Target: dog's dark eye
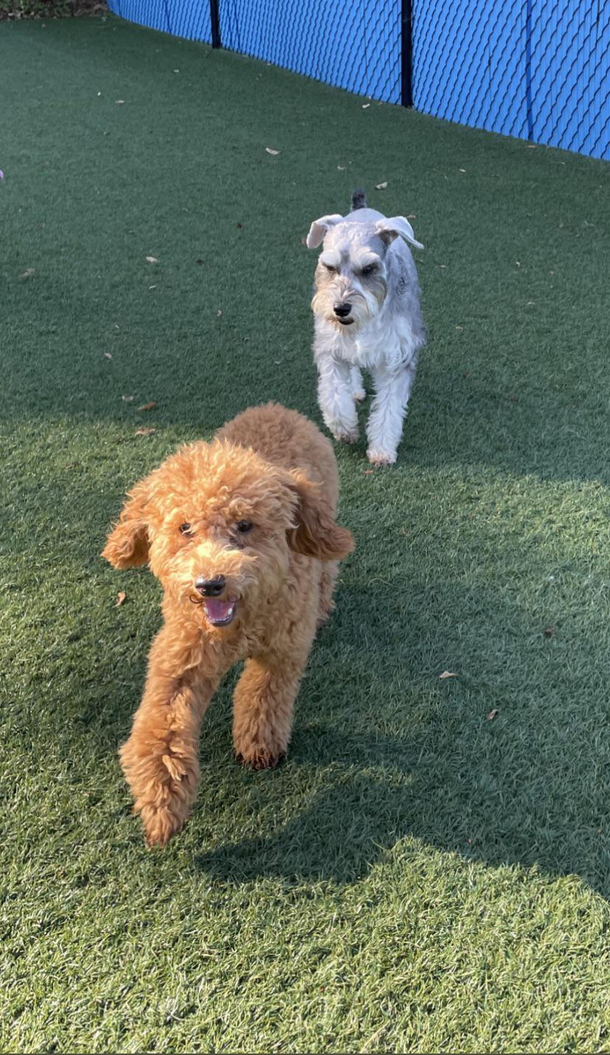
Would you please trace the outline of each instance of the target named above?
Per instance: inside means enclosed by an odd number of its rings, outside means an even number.
[[[179,528],[180,533],[184,535],[191,535],[191,527],[190,523],[182,523]]]
[[[361,269],[361,274],[366,277],[373,274],[376,269],[376,264],[371,264]]]
[[[252,522],[248,520],[241,520],[236,524],[237,532],[244,534],[250,532],[254,526]]]
[[[335,273],[337,272],[337,268],[329,264],[325,263],[323,265],[326,270],[330,273]]]

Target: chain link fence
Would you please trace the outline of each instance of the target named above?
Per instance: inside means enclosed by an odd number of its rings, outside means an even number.
[[[112,11],[123,18],[185,38],[203,41],[254,57],[374,99],[407,106],[452,121],[610,160],[610,0],[308,0],[151,0],[107,0]]]

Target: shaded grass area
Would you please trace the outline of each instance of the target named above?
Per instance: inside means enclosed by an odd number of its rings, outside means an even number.
[[[0,31],[0,96],[3,100],[0,439],[2,454],[1,645],[3,838],[0,874],[4,1011],[0,1042],[5,1051],[596,1051],[608,1048],[609,724],[607,703],[610,566],[607,349],[608,169],[603,163],[457,127],[350,96],[253,61],[164,37],[113,20],[3,25]],[[191,822],[165,852],[145,851],[115,756],[139,697],[149,640],[159,624],[159,588],[147,572],[114,573],[97,556],[125,489],[182,441],[207,435],[244,406],[274,397],[319,419],[310,349],[309,293],[314,260],[300,243],[314,217],[347,208],[351,187],[361,183],[385,213],[408,213],[427,251],[418,255],[429,334],[398,465],[392,471],[365,473],[364,444],[339,451],[343,521],[357,534],[358,550],[343,566],[336,615],[319,636],[299,698],[293,746],[287,764],[273,773],[245,773],[230,759],[230,678],[205,720],[201,793]]]

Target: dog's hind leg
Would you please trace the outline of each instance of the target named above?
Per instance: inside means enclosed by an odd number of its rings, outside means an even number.
[[[286,753],[292,732],[294,702],[298,691],[307,657],[303,656],[300,661],[293,656],[267,656],[248,659],[234,694],[234,713],[233,736],[235,753],[241,761],[255,769],[274,767]]]
[[[334,610],[335,606],[333,600],[333,595],[339,566],[337,562],[333,561],[323,563],[320,584],[320,588],[318,618],[317,625],[319,627],[326,622]]]
[[[352,396],[355,402],[360,402],[365,399],[366,393],[361,372],[358,366],[353,365],[351,368],[351,378]]]

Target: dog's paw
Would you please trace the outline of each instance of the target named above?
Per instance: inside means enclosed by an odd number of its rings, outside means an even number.
[[[139,811],[143,824],[146,844],[151,848],[165,846],[174,835],[182,828],[185,818],[178,813],[166,807],[160,807],[152,805],[144,805]]]
[[[391,465],[395,463],[397,455],[395,451],[390,451],[384,450],[378,447],[370,447],[367,451],[367,457],[370,463],[374,466],[379,467]]]
[[[357,427],[350,428],[340,425],[334,425],[330,430],[335,440],[338,442],[353,444],[357,442],[359,438],[359,432]]]
[[[262,749],[255,749],[245,754],[237,750],[234,752],[236,760],[245,768],[249,768],[256,771],[264,769],[272,769],[277,767],[286,757],[286,753],[282,752],[275,754]]]

